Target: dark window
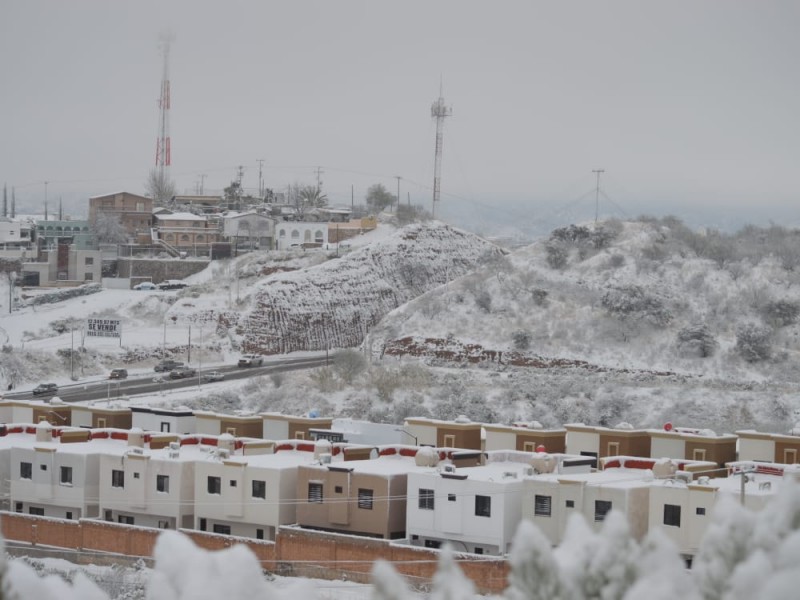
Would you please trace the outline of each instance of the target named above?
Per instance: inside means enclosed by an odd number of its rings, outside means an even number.
[[[40,465],[40,470],[43,471],[47,471],[47,465],[43,464]]]
[[[230,480],[230,487],[237,487],[237,481],[235,480]]]
[[[484,554],[484,549],[480,547],[475,547],[474,553],[477,554]]]
[[[311,481],[308,485],[308,502],[317,503],[322,503],[323,499],[323,483],[311,483]]]
[[[169,529],[169,522],[166,520],[159,520],[158,523],[158,528],[161,529]]]
[[[72,467],[61,466],[60,471],[60,483],[65,484],[72,484]]]
[[[266,487],[265,481],[257,480],[252,480],[252,497],[265,499],[266,491],[265,493]]]
[[[23,503],[21,502],[15,502],[15,512],[20,513],[24,512],[23,511]]]
[[[703,516],[706,514],[706,509],[703,507],[697,507],[696,510],[696,515]]]
[[[207,480],[207,488],[208,494],[221,494],[221,478],[219,477],[209,476]]]
[[[574,508],[574,500],[566,500],[565,505],[568,508]]]
[[[441,542],[436,540],[432,540],[426,539],[423,545],[427,548],[432,548],[437,549],[441,547]]]
[[[32,463],[28,462],[20,462],[20,479],[32,479]]]
[[[200,531],[206,531],[207,529],[207,522],[206,518],[200,518],[199,521],[199,527]]]
[[[105,517],[104,517],[106,521],[113,522],[113,514],[111,510],[105,510],[104,513]]]
[[[358,493],[358,508],[371,510],[373,507],[373,489],[367,489],[359,488]]]
[[[39,507],[29,507],[29,514],[34,515],[40,516],[44,516],[44,509]]]
[[[218,524],[213,524],[213,532],[218,534],[231,535],[231,530],[230,526],[226,525]]]
[[[419,489],[419,499],[418,503],[419,509],[432,510],[434,509],[434,490],[428,489]]]
[[[535,495],[535,516],[551,516],[551,496]]]
[[[597,522],[604,521],[606,514],[611,510],[612,506],[612,502],[608,501],[597,500],[595,503],[595,510],[594,521]]]
[[[257,528],[256,531],[256,539],[263,540],[264,538],[264,530],[260,528]]]
[[[488,496],[476,495],[475,500],[475,516],[490,517],[491,515],[491,497]]]
[[[456,494],[448,494],[448,501],[451,502],[455,502],[456,500]]]
[[[73,513],[70,511],[66,511],[66,519],[71,520],[73,517]]]
[[[157,475],[156,480],[156,486],[157,492],[169,493],[169,476],[163,475]]]
[[[342,486],[335,486],[335,493],[339,494],[343,493],[343,489]]]
[[[118,522],[122,524],[133,525],[134,525],[134,516],[118,515]]]
[[[168,422],[161,422],[160,426],[161,428],[161,432],[170,432],[170,423]]]
[[[664,506],[663,521],[664,525],[680,527],[681,523],[681,507],[678,505],[673,505],[665,504]]]
[[[139,479],[140,477],[140,473],[138,472],[134,472],[133,474],[133,478],[135,479]]]
[[[112,470],[112,484],[111,482],[112,487],[124,488],[124,471],[120,470]]]

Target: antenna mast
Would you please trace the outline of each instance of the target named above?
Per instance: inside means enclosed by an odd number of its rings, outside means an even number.
[[[431,116],[436,119],[436,131],[435,154],[434,174],[432,214],[435,218],[436,203],[440,200],[440,190],[441,168],[443,141],[443,133],[444,119],[452,115],[452,107],[445,106],[442,90],[442,85],[440,80],[440,93],[438,99],[431,105]]]
[[[160,98],[158,103],[160,112],[159,123],[159,134],[157,140],[156,157],[155,164],[160,181],[166,181],[166,168],[171,165],[171,144],[169,130],[169,111],[171,102],[170,97],[169,64],[170,44],[175,40],[175,36],[170,32],[162,32],[159,37],[159,48],[163,58],[163,69]]]
[[[599,205],[600,176],[606,170],[602,169],[595,169],[591,171],[596,174],[597,181],[596,184],[596,206],[595,221],[595,225],[598,221]]]

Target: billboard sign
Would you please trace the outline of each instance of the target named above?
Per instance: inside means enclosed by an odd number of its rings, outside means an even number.
[[[122,330],[121,327],[121,321],[118,319],[108,319],[90,318],[87,320],[86,335],[90,337],[97,337],[120,338]]]

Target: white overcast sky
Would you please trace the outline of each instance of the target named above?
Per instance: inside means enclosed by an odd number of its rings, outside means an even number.
[[[315,183],[315,166],[322,166],[322,187],[333,203],[350,203],[351,184],[359,201],[370,184],[383,183],[394,193],[401,175],[401,199],[430,206],[435,130],[429,112],[443,78],[445,99],[454,109],[445,129],[441,208],[519,202],[523,206],[567,204],[595,186],[591,169],[604,168],[603,188],[627,213],[665,213],[680,203],[722,211],[742,209],[767,218],[797,207],[800,157],[800,1],[472,1],[468,0],[330,1],[68,0],[4,0],[0,5],[0,184],[16,185],[18,204],[43,199],[46,179],[50,198],[73,199],[123,189],[139,193],[155,158],[161,66],[157,35],[169,27],[175,35],[171,56],[172,108],[171,112],[172,174],[180,191],[192,191],[204,173],[206,190],[220,190],[234,178],[237,164],[245,167],[244,187],[258,187],[258,159],[264,159],[264,184],[279,189],[292,182]]]

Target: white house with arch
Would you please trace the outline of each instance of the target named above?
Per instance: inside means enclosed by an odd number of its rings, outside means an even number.
[[[305,222],[285,221],[277,224],[275,228],[276,250],[285,250],[294,247],[314,245],[325,246],[328,242],[328,224],[325,222]]]

